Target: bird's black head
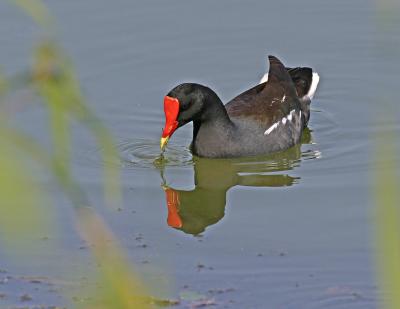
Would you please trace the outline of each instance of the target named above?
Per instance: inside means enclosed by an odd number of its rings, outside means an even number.
[[[206,110],[209,105],[209,102],[216,100],[220,101],[217,95],[210,88],[194,83],[185,83],[177,86],[170,91],[164,98],[164,109],[166,121],[162,135],[160,145],[163,150],[170,137],[178,127],[180,127],[191,121],[202,120],[207,116]]]

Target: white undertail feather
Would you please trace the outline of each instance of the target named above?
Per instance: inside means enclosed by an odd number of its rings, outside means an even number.
[[[312,82],[310,88],[308,92],[305,96],[307,96],[310,100],[314,97],[317,87],[319,83],[320,78],[318,74],[319,73],[313,72],[312,75]],[[261,79],[259,83],[260,84],[268,81],[268,73],[266,73]]]
[[[262,78],[259,83],[260,84],[268,81],[268,73],[266,73]]]
[[[306,96],[307,96],[311,99],[309,100],[313,99],[314,96],[319,82],[320,78],[318,74],[319,73],[313,72],[312,75],[312,82],[309,90]]]

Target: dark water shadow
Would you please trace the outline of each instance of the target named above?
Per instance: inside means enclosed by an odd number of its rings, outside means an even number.
[[[319,151],[301,153],[301,144],[309,144],[311,140],[311,133],[307,128],[303,136],[302,143],[286,151],[268,156],[236,159],[218,159],[194,158],[194,182],[195,186],[193,190],[182,190],[168,186],[163,171],[163,167],[159,167],[163,181],[162,188],[165,192],[168,211],[167,224],[171,227],[189,234],[197,235],[205,231],[208,226],[215,224],[224,217],[226,204],[227,194],[230,188],[237,186],[260,187],[276,187],[291,186],[299,182],[301,178],[289,176],[287,172],[299,166],[302,159],[318,158]]]

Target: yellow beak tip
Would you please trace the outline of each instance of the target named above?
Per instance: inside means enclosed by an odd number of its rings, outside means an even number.
[[[168,142],[169,138],[170,137],[162,137],[160,141],[160,146],[161,150],[165,150],[164,149]]]

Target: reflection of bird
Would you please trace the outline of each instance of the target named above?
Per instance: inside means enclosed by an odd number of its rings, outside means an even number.
[[[265,187],[272,187],[289,186],[293,185],[298,178],[292,177],[286,174],[264,174],[270,172],[286,171],[291,169],[298,164],[301,155],[300,144],[286,151],[278,154],[274,154],[267,157],[256,157],[249,159],[218,159],[196,158],[194,168],[195,184],[195,188],[190,191],[179,190],[171,188],[165,185],[162,186],[166,195],[168,214],[167,222],[169,226],[179,229],[187,233],[196,235],[202,233],[207,226],[217,223],[224,216],[226,201],[226,193],[232,187],[238,185],[244,186]],[[307,128],[301,142],[306,143],[310,142],[310,134]]]
[[[192,83],[184,83],[171,90],[164,99],[164,108],[166,121],[161,140],[162,150],[170,137],[177,128],[193,120],[193,139],[191,147],[194,154],[201,157],[225,158],[263,155],[287,149],[300,142],[302,133],[308,122],[310,115],[310,103],[319,82],[319,76],[309,68],[287,68],[275,57],[269,56],[270,65],[269,72],[262,80],[260,84],[239,95],[224,106],[218,96],[211,89],[201,85]]]

